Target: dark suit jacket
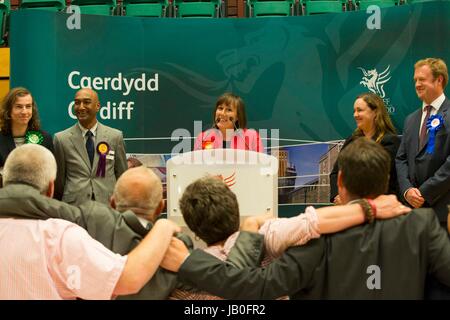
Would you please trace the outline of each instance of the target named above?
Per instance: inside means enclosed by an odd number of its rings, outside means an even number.
[[[305,298],[317,299],[321,298],[334,299],[423,299],[425,278],[429,272],[445,285],[450,286],[450,242],[448,233],[441,227],[432,209],[417,209],[407,215],[387,220],[377,220],[372,224],[361,225],[342,232],[311,240],[307,245],[289,248],[281,257],[264,268],[245,268],[241,270],[198,250],[194,250],[182,265],[179,271],[179,276],[182,281],[225,298],[244,299],[272,299],[286,294],[296,299]],[[367,285],[372,275],[369,268],[374,265],[380,268],[381,288],[371,290]]]
[[[442,224],[446,222],[448,213],[447,206],[450,202],[450,100],[446,98],[439,110],[444,120],[443,127],[436,133],[435,150],[433,154],[426,154],[426,146],[418,151],[419,139],[419,130],[422,111],[420,109],[412,113],[405,119],[403,137],[397,154],[396,163],[400,192],[402,197],[407,189],[414,187],[419,189],[426,202],[424,207],[432,207],[435,211]]]
[[[400,140],[398,136],[393,134],[388,133],[384,136],[380,142],[380,144],[389,154],[391,158],[391,166],[389,183],[388,190],[386,194],[394,194],[399,196],[399,190],[395,162],[395,158],[400,144]],[[330,174],[330,201],[332,202],[338,193],[337,182],[337,177],[339,169],[338,162],[336,161]],[[353,135],[346,139],[341,150],[343,149],[356,139]]]
[[[38,219],[59,218],[73,222],[86,229],[90,236],[97,240],[112,251],[124,255],[128,254],[142,239],[150,231],[152,224],[144,228],[133,212],[129,211],[121,213],[95,201],[88,201],[77,207],[44,196],[32,187],[21,184],[13,184],[0,189],[0,218],[8,217],[26,219]],[[184,286],[178,281],[177,274],[159,268],[150,281],[137,294],[120,297],[122,299],[166,299],[175,288],[186,290],[192,289]],[[240,235],[227,260],[237,266],[254,265],[258,263],[263,246],[263,239],[250,233],[241,232],[242,236]],[[193,247],[191,239],[183,234],[177,235],[189,248]]]
[[[1,133],[0,134],[0,167],[3,167],[7,157],[12,150],[16,148],[12,135],[5,135]],[[53,153],[54,153],[53,143],[52,138],[47,132],[40,130],[39,131],[43,136],[43,140],[42,145],[48,149]]]

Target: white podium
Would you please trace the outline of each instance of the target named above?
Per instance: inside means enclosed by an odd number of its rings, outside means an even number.
[[[192,182],[208,175],[220,176],[223,180],[237,196],[241,217],[265,214],[271,210],[274,216],[278,216],[278,159],[270,155],[252,151],[228,149],[210,149],[190,152],[178,155],[167,161],[167,171],[166,175],[167,187],[167,217],[182,226],[186,226],[179,208],[179,200],[187,186]]]

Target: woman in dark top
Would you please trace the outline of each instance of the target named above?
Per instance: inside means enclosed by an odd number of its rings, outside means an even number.
[[[9,153],[15,148],[23,144],[30,143],[41,144],[53,152],[53,144],[51,136],[44,131],[40,130],[40,123],[39,116],[36,104],[30,92],[26,88],[18,87],[10,90],[3,100],[0,106],[0,172]]]
[[[356,98],[354,105],[354,117],[357,127],[351,136],[346,139],[342,148],[343,149],[357,138],[364,137],[371,139],[381,144],[391,157],[391,167],[389,183],[387,194],[393,194],[398,195],[398,185],[395,164],[395,157],[400,144],[400,140],[393,125],[382,99],[377,95],[373,93],[363,93]],[[337,177],[339,169],[337,160],[330,174],[330,201],[336,204],[341,204],[338,193],[337,186]]]

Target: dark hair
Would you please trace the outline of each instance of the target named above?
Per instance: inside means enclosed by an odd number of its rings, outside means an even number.
[[[227,92],[220,96],[217,101],[212,115],[214,124],[216,120],[216,111],[219,106],[224,104],[228,106],[233,105],[236,107],[237,113],[237,120],[235,124],[237,128],[246,129],[247,127],[247,120],[245,108],[245,105],[241,97],[233,94],[234,93]]]
[[[368,106],[376,114],[374,120],[375,130],[374,139],[376,142],[380,142],[386,133],[396,134],[395,128],[393,125],[383,100],[376,94],[369,92],[358,95],[356,99],[362,99]],[[358,128],[354,132],[354,136],[364,136],[363,132]]]
[[[353,195],[361,198],[370,197],[376,197],[387,192],[391,162],[390,156],[381,145],[362,136],[351,143],[339,153],[338,160],[339,169],[341,173],[343,186]]]
[[[239,223],[240,223],[238,202],[235,195],[222,180],[217,177],[206,177],[197,180],[189,185],[184,192],[179,203],[180,209],[187,225],[194,233],[208,245],[211,245],[219,241],[225,240],[235,232],[239,230]]]
[[[128,157],[127,160],[127,164],[128,162],[130,163],[129,168],[133,168],[138,167],[143,165],[141,161],[134,157]]]
[[[0,131],[4,134],[11,134],[12,129],[11,118],[11,112],[12,108],[18,97],[23,97],[29,95],[32,97],[32,116],[28,124],[28,130],[40,130],[40,121],[36,103],[29,90],[25,88],[21,87],[17,87],[10,90],[4,98],[1,103],[0,108]]]

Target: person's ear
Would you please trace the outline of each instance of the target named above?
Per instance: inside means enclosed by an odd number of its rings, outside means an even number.
[[[165,206],[165,201],[166,200],[162,199],[161,200],[154,212],[154,218],[156,219],[162,212]]]
[[[114,209],[116,209],[116,205],[114,196],[113,194],[110,198],[110,207]]]
[[[337,183],[338,189],[340,189],[344,187],[343,184],[342,179],[343,181],[342,173],[343,172],[339,170],[338,172]]]
[[[45,195],[48,197],[52,198],[54,194],[55,187],[54,180],[51,180],[49,183],[47,191]]]

